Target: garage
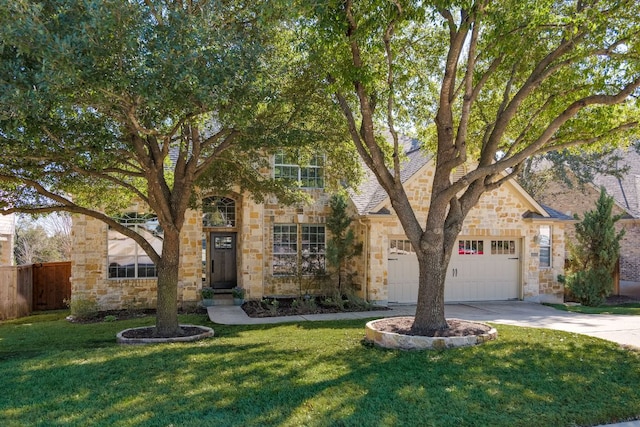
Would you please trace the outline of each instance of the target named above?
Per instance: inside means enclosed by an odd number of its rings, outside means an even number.
[[[504,300],[520,298],[519,274],[520,270],[520,240],[512,238],[468,237],[459,237],[451,259],[445,285],[445,302]],[[409,241],[405,239],[389,239],[388,272],[388,301],[395,303],[413,303],[417,302],[419,269],[416,255]]]

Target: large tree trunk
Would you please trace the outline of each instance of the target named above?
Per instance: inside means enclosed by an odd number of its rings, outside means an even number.
[[[424,248],[416,250],[419,267],[419,288],[415,319],[412,328],[413,332],[420,335],[431,335],[435,332],[443,330],[449,327],[446,321],[444,309],[444,297],[445,283],[452,250],[456,236],[441,236]]]
[[[158,278],[157,283],[156,335],[159,337],[174,337],[179,335],[180,330],[177,313],[177,290],[179,266],[180,244],[179,232],[174,231],[170,232],[165,231],[164,236],[161,261],[157,265]]]

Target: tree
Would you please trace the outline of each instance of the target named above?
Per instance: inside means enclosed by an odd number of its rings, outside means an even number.
[[[597,174],[622,178],[628,172],[629,166],[620,167],[620,162],[623,158],[621,153],[615,148],[605,148],[601,151],[589,153],[572,153],[567,150],[547,152],[541,155],[528,158],[519,172],[517,179],[519,183],[532,197],[536,198],[542,194],[550,182],[561,182],[569,188],[573,188],[575,183],[582,191],[585,184],[592,183]]]
[[[18,0],[0,5],[0,207],[7,212],[46,213],[63,211],[95,217],[138,243],[157,267],[157,305],[156,336],[175,336],[180,332],[176,307],[180,234],[188,207],[195,205],[197,187],[226,189],[235,184],[254,191],[255,198],[273,191],[284,201],[295,199],[295,193],[258,173],[261,157],[273,150],[292,145],[303,148],[325,142],[339,151],[344,126],[336,124],[330,111],[320,121],[308,113],[325,110],[325,100],[313,79],[301,80],[307,71],[298,54],[289,50],[285,39],[291,33],[279,25],[279,11],[268,2],[206,1],[99,0],[59,2]],[[155,215],[164,233],[162,251],[156,251],[144,237],[112,218],[128,207],[133,200],[143,202]]]
[[[579,150],[606,144],[616,145],[637,130],[638,102],[640,80],[638,2],[634,0],[575,1],[436,1],[382,0],[374,1],[334,1],[304,3],[306,37],[302,45],[316,66],[326,71],[326,85],[343,114],[355,147],[388,195],[395,212],[415,250],[419,265],[419,292],[413,332],[425,335],[448,327],[444,314],[444,284],[451,253],[466,216],[485,192],[493,190],[516,175],[529,156],[562,149]],[[417,132],[435,156],[435,169],[426,223],[418,221],[403,187],[400,174],[402,158],[397,132]],[[452,182],[452,171],[466,163],[472,166],[464,176]]]
[[[606,194],[603,187],[594,210],[586,212],[582,220],[575,225],[577,244],[570,244],[570,271],[566,278],[567,286],[578,300],[585,305],[596,306],[602,303],[605,297],[609,295],[613,289],[613,280],[612,273],[619,258],[620,246],[620,241],[624,235],[624,229],[616,233],[615,224],[622,215],[612,215],[614,200]],[[580,219],[576,214],[574,219]]]
[[[63,215],[53,214],[46,217],[37,219],[27,216],[19,216],[15,232],[15,241],[14,254],[18,265],[57,261],[69,260],[71,248],[71,220],[69,215]]]
[[[347,211],[348,204],[345,195],[338,193],[331,197],[329,203],[331,210],[330,216],[326,218],[326,224],[331,236],[327,243],[326,254],[328,264],[334,269],[337,277],[337,284],[336,289],[337,293],[341,298],[344,291],[344,272],[347,262],[362,251],[362,243],[355,243],[355,236],[353,230],[350,226],[353,220],[349,215]]]

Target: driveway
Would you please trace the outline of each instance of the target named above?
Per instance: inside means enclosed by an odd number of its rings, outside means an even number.
[[[640,317],[625,315],[590,315],[573,313],[561,311],[536,303],[518,301],[506,302],[488,302],[449,304],[445,305],[445,313],[447,317],[458,317],[470,320],[490,321],[497,323],[522,326],[546,328],[584,334],[616,342],[622,344],[640,348]]]
[[[446,318],[459,318],[469,320],[487,321],[504,324],[554,329],[584,334],[640,348],[640,316],[588,315],[564,312],[536,303],[520,301],[502,301],[498,302],[484,302],[449,304],[444,305]],[[344,319],[361,319],[374,317],[411,316],[415,314],[416,305],[390,305],[391,310],[362,312],[262,318],[251,318],[238,306],[218,306],[208,307],[209,318],[216,324],[255,324]]]

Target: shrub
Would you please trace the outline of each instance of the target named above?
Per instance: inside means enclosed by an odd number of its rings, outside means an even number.
[[[565,279],[567,288],[581,304],[591,306],[600,305],[611,292],[613,288],[612,272],[619,257],[620,241],[624,234],[624,230],[616,232],[615,223],[620,219],[619,215],[612,216],[613,199],[607,196],[603,188],[595,209],[584,214],[584,218],[575,227],[577,244],[570,244],[570,270]]]
[[[213,288],[209,287],[203,287],[201,290],[201,294],[203,299],[213,299],[214,297],[214,292]]]
[[[566,277],[566,285],[575,299],[582,304],[588,306],[597,306],[602,304],[607,296],[611,293],[612,287],[612,280],[611,275],[608,270],[600,268],[601,269],[591,269],[578,271]]]
[[[71,316],[77,319],[90,319],[96,317],[98,313],[98,306],[96,302],[92,300],[84,299],[78,298],[80,299],[66,300],[65,302],[69,307]]]

